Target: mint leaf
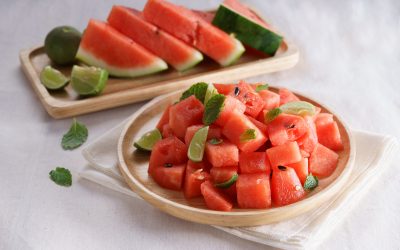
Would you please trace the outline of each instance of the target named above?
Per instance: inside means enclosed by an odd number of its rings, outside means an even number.
[[[69,131],[65,134],[63,136],[61,144],[64,150],[71,150],[76,148],[83,144],[87,139],[88,135],[88,130],[85,125],[80,123],[74,118],[70,128]]]
[[[195,97],[203,103],[204,101],[208,86],[208,84],[204,82],[200,82],[193,85],[183,93],[180,99],[180,101],[181,101],[191,96],[191,95],[195,95]]]
[[[213,138],[208,141],[210,144],[217,145],[222,143],[223,141],[223,139],[215,138]]]
[[[225,97],[223,94],[219,94],[215,95],[207,102],[205,106],[205,110],[203,116],[203,122],[205,125],[209,125],[213,123],[218,118],[220,113],[222,110],[224,105]]]
[[[240,141],[243,142],[249,141],[255,139],[256,137],[256,130],[254,129],[248,129],[240,135]]]
[[[319,182],[317,177],[315,176],[314,176],[310,173],[307,177],[304,183],[304,189],[311,191],[315,189],[318,185],[318,181]]]
[[[282,113],[282,110],[279,108],[275,108],[271,110],[267,112],[267,113],[265,117],[265,121],[268,123],[274,120],[278,115]]]
[[[264,85],[260,85],[256,86],[256,92],[259,92],[263,90],[267,90],[269,87],[269,85],[267,84],[262,84]]]
[[[61,167],[56,167],[56,169],[49,172],[50,179],[60,186],[71,186],[72,184],[72,176],[69,170],[65,168]]]

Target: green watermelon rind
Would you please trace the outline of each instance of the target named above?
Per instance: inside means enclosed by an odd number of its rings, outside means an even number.
[[[151,64],[143,67],[138,67],[124,68],[113,66],[101,59],[97,58],[91,53],[86,50],[81,46],[80,46],[77,53],[76,58],[81,61],[88,65],[93,66],[99,67],[107,70],[110,75],[117,77],[137,77],[151,74],[165,70],[169,67],[166,62],[159,58],[155,59]]]
[[[221,4],[218,9],[212,22],[212,24],[223,30],[228,33],[233,33],[237,39],[247,45],[270,55],[274,55],[279,48],[282,41],[283,41],[283,37],[269,30],[257,23],[251,20],[225,5]]]
[[[182,72],[183,71],[187,70],[195,66],[200,63],[203,59],[203,55],[199,51],[195,50],[190,59],[186,60],[184,63],[177,65],[174,66],[177,70]]]
[[[221,59],[218,60],[218,63],[222,66],[228,66],[232,64],[238,60],[245,51],[245,49],[242,43],[238,40],[234,38],[233,38],[235,43],[235,47],[233,51],[232,50],[228,57]]]

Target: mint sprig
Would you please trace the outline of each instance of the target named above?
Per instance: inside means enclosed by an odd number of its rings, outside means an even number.
[[[256,86],[256,92],[259,92],[263,90],[268,90],[269,86],[268,84],[264,84]]]
[[[88,135],[88,130],[85,125],[80,123],[74,118],[70,128],[68,132],[64,134],[62,139],[61,144],[64,150],[71,150],[76,148],[83,144],[87,139]]]
[[[242,142],[246,142],[251,140],[256,139],[256,130],[254,129],[248,129],[240,135],[240,141]]]
[[[317,177],[312,175],[311,172],[306,178],[306,179],[304,183],[304,189],[311,191],[315,189],[318,185],[319,182]]]
[[[217,145],[222,143],[223,141],[223,139],[217,138],[213,138],[208,141],[208,142],[213,145]]]
[[[193,85],[188,89],[184,92],[180,98],[180,102],[181,101],[193,95],[199,100],[203,103],[204,101],[208,86],[208,84],[204,82],[200,82]]]
[[[71,186],[72,184],[72,176],[69,170],[65,168],[61,167],[56,167],[56,169],[49,172],[49,176],[52,181],[61,186]]]
[[[209,125],[213,123],[219,116],[219,115],[223,108],[225,99],[225,95],[221,94],[217,94],[210,98],[210,99],[207,103],[206,102],[205,109],[203,116],[203,122],[205,125]]]
[[[272,121],[283,112],[282,111],[280,108],[275,108],[267,112],[267,114],[265,116],[265,121],[268,123]]]

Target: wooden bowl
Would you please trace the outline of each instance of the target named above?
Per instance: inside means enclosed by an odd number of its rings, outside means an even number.
[[[329,200],[340,191],[341,187],[346,183],[352,169],[355,156],[354,142],[347,126],[335,114],[333,118],[337,121],[344,146],[344,150],[340,151],[338,165],[335,171],[330,177],[320,180],[319,185],[316,189],[308,194],[306,198],[293,204],[281,207],[273,207],[269,209],[243,209],[235,208],[229,212],[214,211],[207,208],[202,198],[197,198],[188,200],[184,198],[183,192],[164,189],[154,182],[147,172],[150,153],[140,152],[133,147],[133,142],[138,139],[141,135],[150,130],[154,129],[162,113],[166,107],[179,99],[182,91],[178,91],[167,95],[156,98],[144,106],[136,112],[124,128],[119,139],[118,146],[118,151],[119,167],[121,172],[130,188],[145,200],[162,211],[182,219],[199,223],[226,226],[253,226],[274,223],[300,215],[312,209],[317,209],[320,205]],[[300,98],[322,108],[322,112],[333,113],[322,105],[300,94],[295,93]],[[271,88],[272,91],[277,91],[277,88]]]

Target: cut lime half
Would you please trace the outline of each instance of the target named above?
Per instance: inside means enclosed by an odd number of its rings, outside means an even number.
[[[71,78],[71,84],[73,89],[80,95],[85,96],[92,95],[96,95],[101,93],[105,87],[106,83],[108,79],[108,72],[103,69],[95,67],[85,67],[74,65],[72,69]]]
[[[41,82],[47,89],[52,90],[58,90],[63,88],[68,84],[69,80],[69,79],[58,70],[55,69],[50,66],[46,66],[41,72],[40,74],[40,78]]]
[[[204,104],[205,104],[214,96],[218,94],[219,94],[217,90],[212,83],[209,83],[207,88],[204,100]]]
[[[302,116],[308,115],[312,115],[311,116],[315,114],[315,106],[312,104],[308,102],[304,101],[294,101],[290,102],[283,104],[280,108],[284,113]]]
[[[155,129],[148,132],[147,132],[143,135],[141,137],[138,141],[134,142],[134,146],[139,149],[147,151],[151,151],[156,142],[157,142],[162,139],[162,136],[159,130],[157,129]]]
[[[189,146],[187,156],[188,154],[188,158],[194,162],[201,162],[203,158],[205,145],[207,138],[209,127],[210,126],[205,126],[197,131],[194,135],[191,141]]]

